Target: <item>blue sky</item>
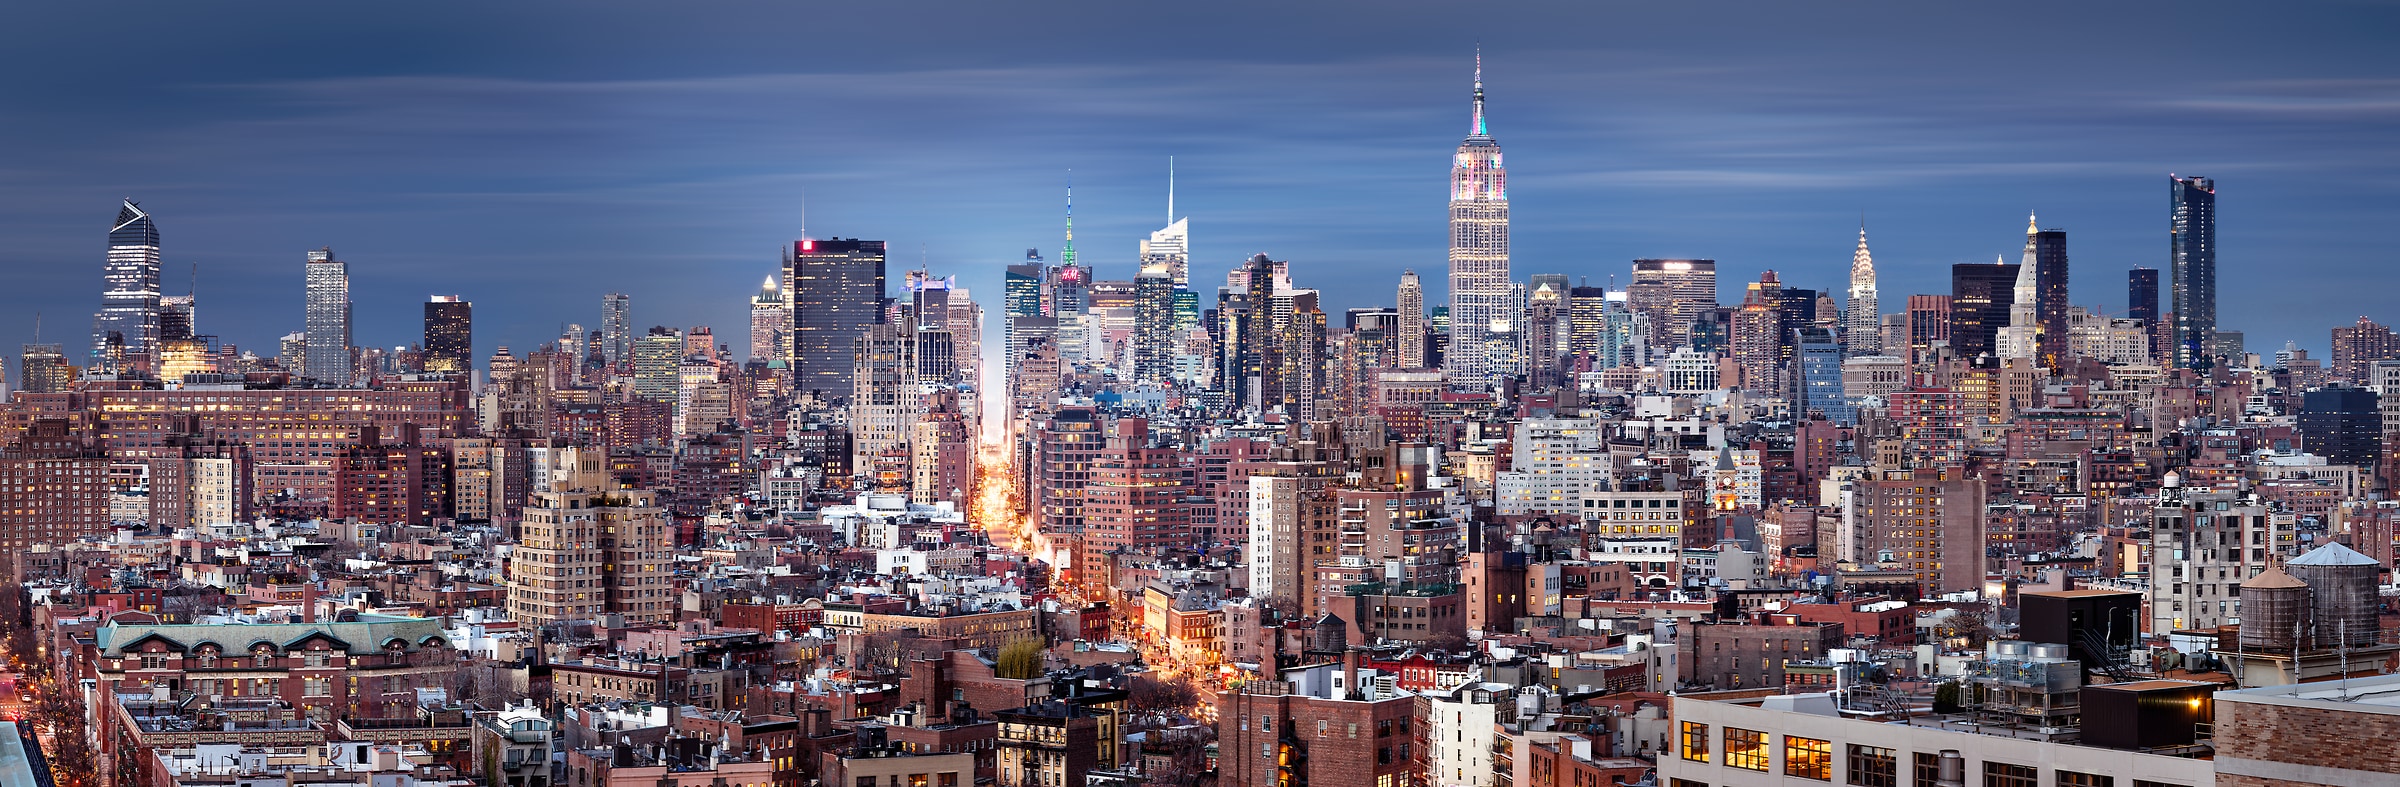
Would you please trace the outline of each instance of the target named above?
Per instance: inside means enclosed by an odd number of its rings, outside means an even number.
[[[2126,267],[2165,267],[2168,172],[2214,176],[2220,185],[2220,320],[2263,351],[2291,339],[2322,353],[2329,329],[2363,314],[2394,323],[2391,223],[2400,194],[2400,17],[2393,4],[1449,3],[440,3],[36,4],[14,10],[0,52],[0,348],[30,340],[37,310],[47,338],[83,350],[98,297],[107,218],[130,195],[159,218],[171,293],[200,265],[201,330],[262,353],[300,324],[303,253],[328,244],[352,264],[358,341],[386,347],[416,341],[427,294],[460,294],[475,302],[479,358],[500,343],[527,350],[570,321],[595,326],[602,292],[631,292],[638,325],[710,325],[739,352],[746,343],[745,301],[800,229],[804,192],[809,234],[889,240],[894,280],[920,260],[971,285],[991,306],[1001,267],[1036,246],[1055,259],[1068,171],[1074,172],[1078,251],[1107,278],[1130,277],[1137,239],[1164,222],[1166,157],[1178,159],[1178,211],[1191,217],[1198,287],[1256,251],[1292,261],[1298,283],[1323,289],[1335,309],[1389,303],[1401,268],[1441,283],[1446,158],[1466,130],[1470,58],[1482,45],[1493,126],[1510,164],[1516,272],[1621,278],[1635,256],[1718,258],[1725,298],[1766,268],[1798,287],[1839,287],[1863,211],[1889,303],[1948,289],[1948,265],[2018,255],[2027,211],[2069,232],[2074,301],[2121,311]]]

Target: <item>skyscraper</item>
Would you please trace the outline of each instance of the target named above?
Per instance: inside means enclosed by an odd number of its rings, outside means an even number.
[[[2070,335],[2069,316],[2071,305],[2069,294],[2069,268],[2065,231],[2060,229],[2034,230],[2031,239],[2034,251],[2031,263],[2036,267],[2036,312],[2040,333],[2037,339],[2037,363],[2054,371],[2061,369],[2067,360],[2067,348]]]
[[[635,344],[629,353],[629,362],[633,368],[634,395],[640,399],[672,403],[677,401],[680,394],[679,364],[684,356],[684,337],[674,329],[657,326]]]
[[[56,393],[68,391],[73,380],[72,368],[64,355],[62,344],[22,344],[18,373],[19,389],[25,393]]]
[[[1275,287],[1274,264],[1266,254],[1256,254],[1244,265],[1241,280],[1244,287],[1238,312],[1233,316],[1232,358],[1226,370],[1227,385],[1232,391],[1234,404],[1263,412],[1267,406],[1264,402],[1275,397],[1281,387],[1275,375],[1283,367],[1273,305]]]
[[[2369,467],[2375,466],[2381,437],[2381,418],[2377,394],[2372,389],[2344,386],[2332,386],[2307,391],[2302,395],[2297,420],[2303,446],[2309,453],[2324,457],[2329,464]]]
[[[1740,372],[1739,389],[1772,394],[1785,392],[1781,375],[1784,315],[1779,309],[1782,288],[1775,271],[1763,271],[1760,280],[1748,285],[1743,302],[1733,313],[1730,329],[1731,357]]]
[[[1794,413],[1794,420],[1805,420],[1811,412],[1821,413],[1831,422],[1847,426],[1856,423],[1855,412],[1846,398],[1842,375],[1843,351],[1830,331],[1820,328],[1803,328],[1795,331],[1796,356],[1792,365]]]
[[[787,329],[791,322],[790,311],[783,301],[782,294],[773,276],[768,276],[750,302],[751,319],[749,360],[766,362],[780,359],[779,349],[784,345]]]
[[[2038,312],[2040,305],[2034,300],[2040,300],[2038,277],[2040,266],[2033,264],[2033,233],[2026,233],[2026,261],[2016,267],[2016,283],[2009,287],[2009,323],[2002,327],[1992,343],[1998,343],[1997,355],[2004,360],[2032,359],[2040,356],[2040,339],[2042,335],[2042,318]]]
[[[462,373],[472,371],[472,335],[471,304],[454,295],[433,295],[424,306],[423,348],[424,352],[423,369],[428,372]]]
[[[1449,267],[1451,338],[1444,369],[1454,384],[1479,388],[1489,385],[1493,377],[1487,336],[1497,321],[1503,328],[1513,326],[1509,237],[1509,213],[1501,148],[1487,132],[1479,53],[1475,73],[1471,134],[1457,147],[1450,176],[1450,238]]]
[[[1970,359],[1985,354],[1997,355],[2001,349],[1997,344],[1999,329],[2007,323],[2013,305],[2015,284],[2020,266],[2003,263],[1996,259],[1993,265],[1961,263],[1953,265],[1953,292],[1951,296],[1949,341],[1957,356]]]
[[[612,369],[631,360],[634,338],[630,318],[630,297],[620,293],[609,293],[603,296],[601,328],[601,353],[606,364]]]
[[[797,390],[842,399],[851,395],[855,344],[870,326],[883,322],[883,297],[886,287],[885,242],[836,238],[827,240],[804,239],[796,242],[785,260],[786,280],[791,288],[792,332],[790,357]]]
[[[2336,378],[2354,385],[2365,386],[2373,384],[2368,373],[2375,362],[2400,359],[2400,337],[2390,327],[2376,323],[2361,315],[2353,326],[2332,328],[2331,372]]]
[[[1561,328],[1569,313],[1564,283],[1542,280],[1537,279],[1531,292],[1526,298],[1521,326],[1523,346],[1523,369],[1528,379],[1529,388],[1538,391],[1558,384],[1562,379],[1558,372],[1566,334]]]
[[[2161,352],[2164,348],[2159,340],[2159,282],[2157,269],[2137,267],[2128,271],[2128,302],[2127,317],[2140,322],[2150,338],[2149,348],[2155,364],[2166,361]]]
[[[2042,328],[2039,316],[2039,271],[2037,241],[2038,230],[2030,214],[2022,261],[2018,268],[2012,288],[2007,325],[2000,329],[1996,343],[2000,346],[1997,354],[2002,360],[2039,359]]]
[[[1174,286],[1188,286],[1189,244],[1188,219],[1178,218],[1140,242],[1139,252],[1140,264],[1146,268],[1155,264],[1165,270]]]
[[[2205,369],[2212,367],[2217,328],[2215,274],[2215,197],[2213,180],[2202,177],[2183,178],[2171,175],[2171,253],[2173,338],[2175,367]]]
[[[1413,270],[1404,270],[1399,284],[1397,305],[1397,335],[1399,367],[1405,369],[1421,369],[1426,367],[1426,351],[1428,343],[1426,317],[1420,281]]]
[[[1850,356],[1881,355],[1880,319],[1876,275],[1862,220],[1851,269],[1847,304],[1843,322],[1844,332],[1843,338]]]
[[[1632,280],[1627,290],[1628,306],[1632,311],[1649,316],[1651,325],[1650,343],[1654,346],[1679,346],[1692,343],[1692,324],[1701,318],[1702,313],[1717,308],[1716,263],[1707,259],[1635,259],[1633,263]]]
[[[345,387],[353,382],[352,313],[346,263],[337,260],[328,246],[308,253],[306,265],[305,362],[302,376],[326,385]]]
[[[103,304],[94,321],[94,366],[106,372],[120,371],[113,365],[124,355],[146,354],[155,349],[159,328],[161,258],[159,236],[151,216],[130,200],[124,201],[109,234],[109,246],[105,263]]]
[[[1026,348],[1026,342],[1019,335],[1029,324],[1023,321],[1035,318],[1048,319],[1044,268],[1042,258],[1037,249],[1027,249],[1025,263],[1007,266],[1004,276],[1003,307],[1003,367],[1007,388],[1013,391],[1019,362]],[[1055,337],[1055,319],[1050,319],[1044,335]]]
[[[1169,384],[1173,375],[1174,297],[1176,290],[1172,269],[1168,262],[1155,259],[1145,253],[1145,261],[1134,283],[1136,318],[1133,331],[1133,380]]]
[[[1569,358],[1568,367],[1575,371],[1595,371],[1611,367],[1602,363],[1602,344],[1608,332],[1608,291],[1603,287],[1579,285],[1568,288],[1567,295],[1568,330],[1564,342]]]
[[[1935,343],[1948,344],[1950,339],[1952,295],[1910,295],[1907,300],[1907,334],[1912,363],[1928,360]]]

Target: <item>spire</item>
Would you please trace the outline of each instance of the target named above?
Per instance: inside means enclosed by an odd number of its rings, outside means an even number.
[[[2038,233],[2038,225],[2035,218],[2035,214],[2029,211],[2029,215],[2027,233],[2030,236]]]
[[[1488,136],[1484,107],[1484,96],[1482,86],[1480,48],[1478,44],[1475,56],[1473,104],[1473,123],[1471,135],[1479,137]]]
[[[1857,297],[1862,288],[1870,289],[1875,285],[1876,277],[1863,219],[1862,218],[1857,245],[1854,254],[1853,264],[1851,270],[1851,289],[1853,298]]]
[[[1070,168],[1067,183],[1065,240],[1062,252],[1062,264],[1071,267],[1075,265],[1075,253],[1073,243],[1072,220],[1072,177]]]
[[[1175,220],[1174,200],[1175,188],[1175,174],[1174,157],[1170,155],[1169,178],[1169,191],[1167,205],[1167,222],[1171,225]]]

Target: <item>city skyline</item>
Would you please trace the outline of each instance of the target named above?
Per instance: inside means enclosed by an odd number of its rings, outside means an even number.
[[[993,147],[906,123],[858,161],[834,163],[794,148],[774,158],[749,124],[730,159],[693,159],[692,129],[656,127],[668,139],[642,143],[642,124],[617,120],[603,136],[616,164],[563,181],[559,161],[504,167],[502,176],[449,168],[393,182],[394,189],[344,188],[337,207],[262,195],[290,183],[289,165],[256,170],[254,182],[211,171],[230,162],[168,153],[201,153],[247,122],[268,137],[312,129],[329,133],[322,144],[287,153],[372,180],[438,150],[460,150],[466,125],[492,119],[504,134],[494,151],[517,150],[601,109],[580,96],[606,96],[711,113],[730,112],[760,92],[855,98],[900,86],[951,84],[966,72],[916,51],[878,73],[764,71],[753,63],[682,61],[672,77],[627,72],[584,81],[528,73],[524,63],[477,63],[463,74],[330,73],[200,60],[192,77],[145,82],[168,124],[138,174],[53,137],[58,161],[22,170],[1,197],[18,207],[0,225],[16,239],[6,262],[23,285],[0,297],[3,347],[32,340],[32,313],[44,314],[43,337],[82,361],[81,320],[96,309],[93,273],[103,262],[94,216],[124,196],[158,216],[164,263],[179,269],[198,263],[201,299],[244,307],[203,309],[201,332],[271,355],[275,338],[302,329],[299,258],[308,249],[338,245],[355,265],[356,345],[396,347],[414,340],[424,290],[451,291],[488,305],[478,321],[477,364],[499,345],[524,352],[569,323],[591,324],[602,291],[637,291],[633,330],[710,325],[737,348],[753,284],[799,235],[803,190],[817,200],[810,235],[885,239],[897,264],[961,276],[977,292],[999,293],[1000,270],[1028,246],[1053,254],[1059,240],[1053,196],[1075,170],[1085,192],[1084,260],[1103,279],[1131,279],[1166,194],[1165,157],[1179,159],[1179,217],[1195,223],[1190,278],[1204,288],[1253,252],[1293,261],[1302,284],[1325,288],[1326,310],[1387,304],[1400,270],[1432,267],[1441,256],[1438,151],[1456,144],[1457,95],[1474,42],[1422,40],[1427,21],[1396,20],[1391,41],[1308,59],[1243,63],[1209,77],[1181,70],[1128,74],[1069,61],[988,73],[1007,106],[976,104],[971,117],[1013,125],[1031,112],[1085,111],[1074,97],[1123,95],[1144,85],[1199,92],[1201,108],[1255,110],[1256,126],[1175,127],[1116,115],[1077,133],[1078,144],[992,155]],[[2123,312],[2115,270],[2169,267],[2155,185],[2161,174],[2198,173],[2222,181],[2232,222],[2223,233],[2222,323],[2259,351],[2297,343],[2322,352],[2328,330],[2359,314],[2393,321],[2341,277],[2378,274],[2346,263],[2372,257],[2370,220],[2391,202],[2388,155],[2359,142],[2389,132],[2377,83],[2383,57],[2361,62],[2338,46],[2299,52],[2281,38],[2263,49],[2294,55],[2270,67],[2264,54],[2168,57],[2184,81],[2128,108],[2093,102],[2126,84],[2079,84],[2062,64],[2101,57],[2094,39],[2133,20],[2096,16],[2086,32],[2063,37],[2051,63],[1942,67],[1981,100],[2033,97],[2050,120],[1954,137],[1946,152],[1893,145],[1871,150],[1822,131],[1775,143],[1759,131],[1847,127],[1844,113],[1907,121],[1910,135],[1982,124],[1983,116],[1950,104],[1911,114],[1915,93],[1884,77],[1835,100],[1765,100],[1755,90],[1794,88],[1761,64],[1802,57],[1801,47],[1712,69],[1635,65],[1641,44],[1598,53],[1534,32],[1482,42],[1515,153],[1513,278],[1547,272],[1622,285],[1636,256],[1717,258],[1729,284],[1771,269],[1793,286],[1838,291],[1859,211],[1875,223],[1882,299],[1947,292],[1946,266],[2006,253],[2016,242],[2010,216],[2029,209],[2076,234],[2079,277],[2071,301]],[[20,86],[19,99],[54,122],[17,133],[20,147],[104,118],[109,112]],[[2258,158],[2302,137],[2319,144],[2316,155],[2340,161]],[[188,105],[192,96],[219,95],[258,118],[234,117]],[[546,115],[497,110],[485,98],[557,101]],[[1702,133],[1682,144],[1634,119],[1674,120]],[[921,113],[941,102],[874,97],[877,106]],[[392,123],[394,112],[439,108],[431,124]],[[895,145],[916,145],[935,164],[906,164]],[[1692,23],[1672,12],[1641,11],[1666,29]],[[1803,70],[1854,69],[1849,59],[1815,58]],[[1727,93],[1737,75],[1771,79],[1767,85]],[[1159,58],[1196,57],[1179,36]],[[2206,118],[2215,136],[2167,128]],[[1753,33],[1729,31],[1705,47],[1729,47]],[[1879,52],[1913,52],[1919,45],[1878,39]],[[1428,303],[1447,303],[1446,282],[1428,283]],[[1959,191],[1941,184],[1972,177],[1983,187]],[[2157,76],[2141,67],[2093,79]],[[926,201],[936,184],[972,185]],[[1772,197],[1804,188],[1806,205]]]

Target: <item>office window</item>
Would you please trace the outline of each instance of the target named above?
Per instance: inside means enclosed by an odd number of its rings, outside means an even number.
[[[1928,753],[1914,753],[1913,787],[1937,787],[1940,777],[1940,758],[1938,754]]]
[[[1849,759],[1847,784],[1865,787],[1898,787],[1896,750],[1886,748],[1851,744],[1848,748]]]
[[[1686,721],[1681,723],[1680,757],[1685,760],[1705,763],[1709,761],[1710,746],[1708,725],[1700,723]]]
[[[1725,755],[1725,764],[1732,767],[1762,772],[1769,771],[1770,755],[1765,732],[1728,727],[1725,731],[1724,739]]]
[[[2038,768],[1991,761],[1986,761],[1983,766],[1985,787],[2040,787],[2038,773]]]
[[[1784,772],[1785,776],[1806,778],[1823,781],[1831,781],[1833,768],[1831,742],[1824,740],[1784,735]]]
[[[2113,777],[2109,776],[2062,770],[2057,770],[2055,774],[2057,787],[2114,787]]]

